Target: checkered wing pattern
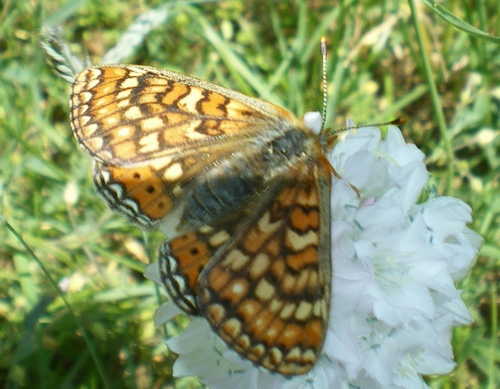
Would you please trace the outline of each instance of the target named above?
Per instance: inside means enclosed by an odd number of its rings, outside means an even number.
[[[328,324],[331,274],[330,241],[330,182],[332,169],[324,155],[328,139],[324,134],[316,135],[289,112],[272,104],[178,73],[143,66],[119,65],[90,67],[78,75],[73,86],[70,103],[73,131],[79,143],[95,160],[93,176],[97,191],[109,206],[140,226],[146,228],[161,227],[172,238],[160,248],[159,268],[161,279],[169,296],[185,313],[205,317],[216,334],[232,349],[248,360],[271,371],[288,376],[306,373],[314,366],[321,352]]]

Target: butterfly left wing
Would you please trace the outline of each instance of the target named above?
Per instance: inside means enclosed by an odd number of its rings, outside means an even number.
[[[225,203],[225,208],[220,210],[229,214],[241,203],[249,199],[265,185],[266,175],[257,171],[255,166],[250,166],[251,161],[260,158],[263,140],[259,139],[252,143],[242,142],[243,149],[227,150],[225,144],[213,148],[215,152],[206,152],[202,149],[197,149],[197,155],[180,155],[155,159],[147,163],[118,166],[95,162],[93,176],[96,191],[112,209],[120,213],[134,223],[146,229],[169,226],[163,230],[170,238],[183,232],[177,228],[183,218],[185,230],[198,228],[193,222],[197,215],[189,215],[190,210],[200,210],[199,201],[205,201],[205,208],[211,210],[218,205],[214,192],[223,195],[224,187],[235,187],[239,189],[231,192],[231,204]],[[223,199],[228,200],[226,195]]]
[[[93,178],[97,192],[110,207],[141,227],[148,229],[167,225],[169,237],[181,232],[176,229],[183,209],[193,190],[204,183],[200,178],[223,170],[222,165],[250,164],[255,155],[266,149],[273,139],[280,136],[284,127],[296,125],[297,119],[289,112],[276,106],[180,73],[138,65],[104,65],[87,68],[76,77],[72,90],[71,103],[71,121],[74,133],[81,146],[95,158]],[[245,179],[245,184],[258,188],[253,179],[262,177],[260,173]],[[235,158],[235,154],[245,152],[245,157]],[[241,184],[242,180],[235,179],[233,184]]]
[[[101,65],[87,68],[77,76],[73,85],[70,106],[71,121],[74,133],[81,146],[98,161],[113,166],[131,166],[182,154],[196,156],[201,149],[213,146],[214,142],[234,148],[248,140],[277,127],[282,121],[295,122],[295,117],[283,108],[201,80],[171,71],[136,65]],[[218,152],[212,147],[210,152]]]

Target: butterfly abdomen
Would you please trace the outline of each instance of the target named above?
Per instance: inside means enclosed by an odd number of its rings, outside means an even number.
[[[228,167],[222,166],[209,174],[199,177],[196,184],[187,196],[186,203],[181,219],[182,224],[192,227],[197,227],[205,225],[217,225],[221,223],[225,223],[234,217],[236,213],[241,213],[242,208],[263,185],[264,179],[262,175],[255,174],[244,166],[233,165]]]
[[[280,131],[277,136],[271,137],[267,141],[267,147],[260,147],[256,149],[261,151],[250,156],[246,153],[235,153],[229,158],[215,163],[216,167],[209,170],[207,174],[198,176],[194,185],[187,198],[182,217],[182,224],[195,228],[205,225],[213,226],[236,219],[240,219],[254,199],[258,198],[267,187],[276,177],[291,176],[289,166],[297,164],[297,159],[306,159],[307,136],[302,129],[291,127]]]

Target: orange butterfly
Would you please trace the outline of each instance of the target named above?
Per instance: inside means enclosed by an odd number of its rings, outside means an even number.
[[[332,134],[314,132],[289,112],[275,105],[179,73],[148,67],[131,65],[91,66],[80,73],[73,84],[71,99],[71,121],[77,141],[95,160],[93,177],[97,191],[109,206],[143,228],[163,227],[171,238],[160,247],[159,268],[161,280],[173,301],[186,313],[205,317],[217,335],[231,348],[245,358],[269,370],[286,376],[304,374],[314,366],[322,350],[329,319],[331,264],[330,192],[332,168],[325,156]]]

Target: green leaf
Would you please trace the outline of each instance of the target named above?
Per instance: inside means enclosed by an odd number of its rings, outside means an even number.
[[[500,37],[493,36],[486,33],[480,30],[461,19],[457,17],[453,14],[448,11],[436,2],[428,0],[422,0],[435,14],[447,22],[459,29],[469,34],[482,39],[498,44],[500,43]]]

